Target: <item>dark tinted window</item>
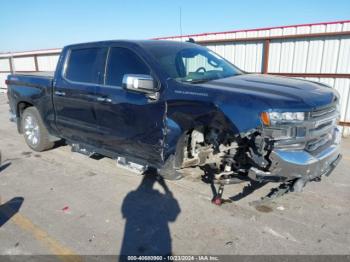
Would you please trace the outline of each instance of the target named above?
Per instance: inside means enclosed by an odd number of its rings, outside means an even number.
[[[214,52],[207,48],[188,43],[174,42],[168,43],[151,41],[143,43],[144,48],[151,53],[158,62],[161,68],[172,78],[178,81],[197,83],[243,74],[243,72],[239,69]]]
[[[100,63],[99,58],[100,48],[86,48],[84,49],[76,49],[71,51],[66,71],[65,75],[67,79],[74,81],[80,82],[91,83],[98,83],[99,74],[100,70]]]
[[[150,71],[143,61],[133,52],[131,50],[124,48],[111,48],[109,55],[109,60],[107,69],[106,82],[107,85],[118,86],[122,86],[122,79],[125,74],[150,74]]]

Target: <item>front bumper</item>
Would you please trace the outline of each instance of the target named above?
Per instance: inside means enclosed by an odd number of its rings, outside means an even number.
[[[316,155],[312,155],[305,151],[287,151],[279,150],[273,151],[271,156],[272,162],[275,166],[271,173],[272,175],[284,177],[286,180],[303,177],[306,180],[312,180],[323,175],[329,175],[330,173],[340,161],[341,155],[339,151],[339,145],[334,144],[328,147]]]
[[[251,168],[249,171],[249,176],[251,179],[263,182],[272,182],[287,181],[300,178],[305,181],[311,181],[324,175],[328,176],[338,164],[341,159],[340,148],[340,132],[336,129],[333,139],[326,145],[316,152],[311,153],[305,150],[276,149],[272,151],[269,157],[271,161],[271,163],[269,171],[265,171],[255,168]]]

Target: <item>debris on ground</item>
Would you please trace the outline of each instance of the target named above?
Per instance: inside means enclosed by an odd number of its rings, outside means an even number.
[[[286,209],[282,206],[278,206],[276,209],[280,211],[282,211]]]
[[[62,211],[66,212],[70,209],[68,208],[70,207],[66,206],[62,208]]]

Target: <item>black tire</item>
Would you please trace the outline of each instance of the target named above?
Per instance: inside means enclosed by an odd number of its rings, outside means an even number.
[[[35,107],[27,107],[24,111],[21,117],[21,129],[24,135],[25,141],[30,148],[35,151],[40,152],[50,149],[54,146],[54,142],[51,142],[49,138],[49,133],[44,125],[42,120],[38,111]],[[31,129],[32,131],[29,130],[29,121],[32,121],[34,128]],[[33,136],[29,136],[33,133],[30,132],[35,132],[36,139],[33,139]]]

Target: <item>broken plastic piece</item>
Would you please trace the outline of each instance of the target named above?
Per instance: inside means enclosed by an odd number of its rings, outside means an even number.
[[[64,212],[69,210],[69,208],[70,207],[66,206],[62,208],[62,212],[63,210]]]

